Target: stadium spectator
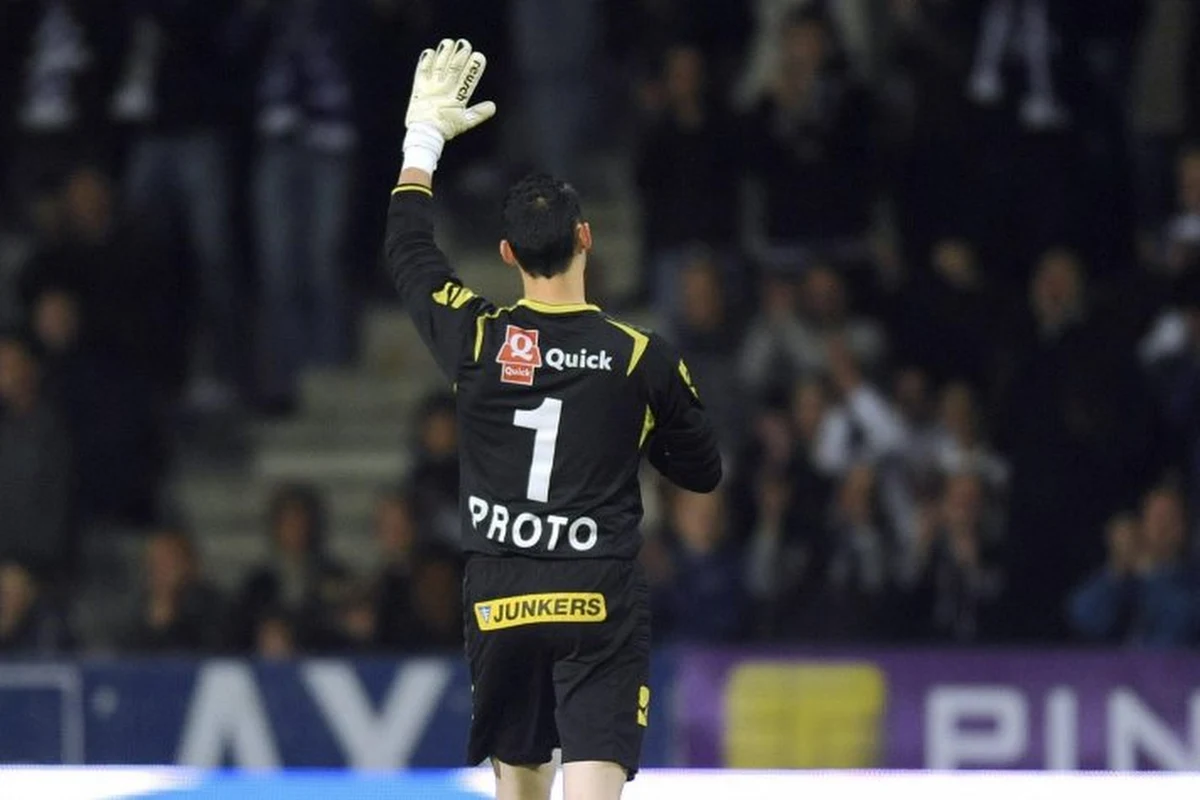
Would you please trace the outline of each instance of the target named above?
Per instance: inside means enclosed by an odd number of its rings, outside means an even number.
[[[705,247],[695,247],[682,254],[681,264],[675,275],[679,285],[679,299],[677,313],[670,319],[669,328],[718,432],[725,442],[734,442],[741,430],[743,409],[737,392],[722,388],[737,380],[737,344],[740,333],[733,294],[723,280],[723,263],[717,253]]]
[[[118,4],[112,0],[27,0],[5,4],[3,43],[16,68],[11,76],[0,72],[8,97],[0,103],[0,114],[11,115],[0,127],[13,129],[11,173],[0,173],[0,178],[18,204],[42,187],[60,185],[70,173],[85,163],[106,164],[113,158],[116,142],[105,104],[110,95],[120,54],[120,39],[111,23]],[[0,202],[0,211],[16,211],[8,203]]]
[[[676,44],[666,51],[659,83],[661,96],[647,124],[634,159],[635,178],[640,197],[645,294],[663,308],[673,310],[678,261],[688,259],[679,250],[698,242],[723,252],[736,243],[738,223],[737,196],[738,152],[734,145],[732,124],[708,81],[704,53],[692,44]]]
[[[429,542],[422,545],[415,554],[412,578],[412,597],[413,625],[408,645],[415,650],[461,650],[463,642],[462,572],[458,551],[438,542]]]
[[[846,340],[833,337],[829,342],[827,359],[829,374],[837,396],[819,430],[815,460],[818,468],[830,475],[843,475],[857,462],[877,464],[902,456],[907,437],[902,418],[886,396],[866,380]]]
[[[324,505],[316,489],[302,484],[280,486],[271,497],[267,523],[273,553],[269,561],[252,571],[245,581],[232,607],[231,640],[234,647],[244,653],[254,647],[263,621],[267,616],[282,615],[294,621],[292,631],[296,646],[305,651],[322,649],[328,645],[335,607],[346,585],[347,571],[326,552],[326,526]]]
[[[749,512],[739,512],[738,522],[750,533],[747,556],[747,588],[758,605],[755,627],[758,633],[769,638],[791,634],[783,626],[791,620],[790,609],[807,606],[818,582],[813,572],[821,553],[827,548],[829,512],[836,481],[819,466],[817,455],[822,428],[828,418],[829,400],[825,382],[812,376],[797,382],[790,399],[790,406],[781,411],[768,408],[759,412],[754,446],[741,461],[746,464],[735,484],[736,491],[755,507]],[[738,485],[752,475],[752,484],[745,488]]]
[[[751,4],[738,0],[715,0],[699,5],[681,0],[635,0],[631,3],[604,3],[606,37],[603,45],[617,67],[635,73],[635,89],[643,106],[656,107],[661,103],[664,88],[661,84],[662,56],[667,50],[684,42],[700,51],[705,59],[706,84],[717,93],[725,94],[735,78],[743,70],[744,50],[754,22]]]
[[[810,605],[816,590],[815,561],[827,538],[823,517],[814,523],[803,518],[814,513],[805,506],[822,500],[799,494],[807,487],[803,482],[793,488],[785,474],[765,472],[759,477],[755,526],[747,549],[746,589],[753,602],[752,633],[764,639],[788,638],[794,634],[796,611]]]
[[[670,492],[666,529],[648,542],[647,547],[661,550],[648,556],[662,561],[650,570],[652,600],[655,611],[656,636],[663,641],[719,642],[739,639],[746,634],[747,600],[743,583],[743,573],[736,543],[729,537],[725,498],[722,493],[698,494],[676,490]]]
[[[755,232],[765,243],[770,261],[816,255],[841,261],[861,259],[865,252],[864,237],[871,222],[870,205],[874,193],[869,102],[863,90],[833,60],[837,47],[828,20],[820,10],[808,8],[791,13],[779,28],[780,60],[768,95],[746,121],[745,163],[763,198],[762,230]]]
[[[374,522],[374,536],[380,563],[379,571],[375,579],[375,613],[379,644],[388,649],[401,649],[409,646],[413,638],[412,583],[415,553],[418,543],[418,532],[411,499],[407,493],[400,491],[388,491],[380,496],[376,504]]]
[[[460,646],[462,639],[462,614],[460,590],[460,563],[456,552],[440,540],[423,538],[417,522],[413,496],[405,491],[387,491],[377,500],[374,531],[381,564],[370,592],[371,646],[391,652],[407,652]],[[351,622],[364,642],[368,614],[361,597],[353,600],[343,616],[343,626]]]
[[[1132,357],[1132,344],[1113,336],[1100,321],[1089,317],[1082,266],[1070,252],[1051,249],[1041,260],[1030,287],[1032,334],[1018,341],[1014,368],[1002,392],[998,440],[1011,462],[1010,539],[1008,573],[1023,577],[1023,590],[1008,595],[1014,606],[1006,616],[1021,637],[1053,639],[1062,637],[1061,617],[1044,613],[1046,608],[1059,606],[1069,591],[1102,556],[1098,532],[1111,514],[1134,497],[1154,466],[1147,452],[1152,442],[1151,409]]]
[[[162,529],[148,538],[144,547],[143,566],[143,584],[136,608],[124,634],[122,644],[126,650],[137,653],[211,653],[221,648],[223,604],[217,591],[203,578],[199,558],[192,539],[180,529]]]
[[[983,641],[995,636],[1004,578],[995,547],[988,542],[984,529],[983,487],[979,477],[969,474],[960,474],[947,477],[940,499],[934,507],[920,510],[919,529],[914,548],[902,557],[899,564],[900,601],[893,610],[902,610],[891,622],[892,629],[922,640],[967,643]]]
[[[979,476],[989,495],[999,497],[1007,488],[1009,477],[1009,466],[985,441],[980,427],[979,410],[971,387],[965,383],[955,381],[945,386],[940,396],[939,433],[935,448],[935,456],[938,467],[944,474],[972,473]]]
[[[70,563],[74,521],[74,486],[72,454],[68,431],[44,393],[41,361],[32,342],[20,336],[9,335],[0,338],[0,521],[0,558],[15,559],[43,578],[58,577]]]
[[[1194,643],[1200,635],[1200,583],[1195,567],[1185,558],[1186,527],[1183,497],[1171,487],[1159,487],[1149,493],[1143,502],[1139,520],[1119,516],[1110,523],[1108,534],[1109,558],[1105,568],[1077,589],[1071,597],[1068,612],[1071,625],[1077,635],[1087,639],[1112,642],[1121,641],[1144,646],[1182,646]]]
[[[1134,513],[1118,513],[1108,521],[1105,531],[1107,551],[1107,559],[1103,568],[1071,593],[1067,608],[1068,624],[1076,637],[1100,643],[1115,644],[1123,641],[1128,632],[1135,580],[1134,575],[1139,555],[1139,520]]]
[[[196,351],[187,401],[196,412],[227,411],[239,403],[243,368],[239,355],[245,353],[241,288],[235,263],[232,204],[235,197],[227,138],[237,87],[244,83],[236,78],[227,35],[236,9],[235,0],[190,0],[163,2],[131,3],[120,18],[128,43],[112,103],[113,118],[130,132],[123,199],[131,215],[161,242],[176,242],[176,223],[187,251],[175,254],[196,268],[199,291]]]
[[[931,269],[917,271],[898,294],[894,326],[898,333],[897,348],[905,358],[923,366],[935,380],[966,379],[976,385],[985,385],[992,377],[997,335],[1006,323],[993,289],[986,281],[974,247],[968,241],[957,239],[942,239],[931,250]]]
[[[22,275],[30,325],[44,353],[48,394],[63,414],[75,445],[79,510],[82,521],[106,520],[131,525],[153,524],[157,513],[158,496],[167,454],[161,423],[161,401],[170,382],[171,361],[179,354],[172,352],[170,287],[154,274],[159,265],[150,263],[134,243],[131,229],[116,223],[110,187],[102,172],[82,168],[70,176],[62,192],[62,238],[35,256]]]
[[[833,420],[833,408],[827,383],[815,377],[800,379],[793,390],[790,408],[794,444],[786,465],[786,475],[792,490],[790,513],[796,515],[797,524],[804,528],[819,529],[825,524],[826,512],[833,488],[829,466],[822,451]]]
[[[53,657],[69,649],[71,641],[67,627],[61,616],[53,610],[33,573],[14,560],[0,563],[0,652],[10,657]]]
[[[515,0],[509,5],[511,48],[522,89],[529,150],[525,155],[539,170],[579,184],[586,176],[580,175],[581,153],[588,144],[588,119],[596,110],[593,87],[599,44],[600,2],[592,0],[563,3],[556,0]]]
[[[806,14],[823,15],[829,31],[833,56],[839,64],[862,76],[870,75],[876,56],[875,47],[878,24],[876,4],[859,0],[845,0],[836,4],[823,0],[754,0],[743,5],[752,7],[756,30],[736,92],[738,103],[750,106],[770,91],[776,66],[783,56],[785,42],[777,33],[790,22]]]
[[[459,484],[457,422],[453,395],[435,394],[425,400],[418,410],[416,422],[417,438],[413,448],[413,465],[406,483],[419,529],[423,537],[457,548],[460,540],[458,525],[458,490]]]
[[[906,432],[900,466],[904,474],[908,492],[918,494],[936,478],[939,470],[937,452],[943,435],[939,421],[939,410],[929,376],[922,368],[906,364],[893,372],[891,401]]]
[[[880,628],[881,613],[892,589],[893,536],[878,499],[876,472],[872,466],[859,462],[848,471],[837,490],[835,500],[830,510],[829,539],[815,569],[820,584],[814,602],[808,609],[798,609],[804,620],[799,626],[804,638],[862,640],[880,636],[883,632]]]
[[[802,374],[829,369],[833,341],[842,341],[857,361],[869,372],[879,367],[884,354],[885,343],[882,330],[873,320],[851,315],[845,282],[838,273],[825,265],[807,269],[797,285],[786,275],[769,274],[764,281],[761,312],[751,323],[743,342],[739,363],[739,373],[745,385],[760,397],[774,389],[787,388]]]
[[[257,124],[258,144],[254,183],[258,265],[262,278],[264,351],[262,384],[263,404],[268,412],[289,413],[294,409],[298,372],[308,366],[337,366],[347,362],[350,318],[346,282],[347,241],[359,135],[357,97],[352,58],[365,11],[358,4],[327,0],[315,2],[285,2],[261,6],[270,34],[259,83]]]

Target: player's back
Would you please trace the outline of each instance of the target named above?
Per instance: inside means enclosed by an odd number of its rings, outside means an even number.
[[[460,442],[460,512],[466,552],[546,558],[633,558],[638,551],[641,508],[637,471],[643,453],[671,481],[688,490],[711,491],[721,478],[721,462],[715,434],[680,356],[659,336],[612,319],[592,305],[549,305],[528,299],[500,309],[462,285],[433,239],[431,191],[426,187],[405,185],[396,188],[389,213],[387,251],[389,268],[419,333],[457,393]]]
[[[473,351],[460,371],[457,389],[461,447],[461,475],[465,550],[473,552],[519,554],[543,558],[634,557],[639,546],[638,529],[642,511],[637,475],[642,451],[654,427],[654,384],[665,379],[660,373],[671,368],[651,334],[609,317],[592,305],[552,306],[525,300],[513,306],[484,313],[477,320]]]

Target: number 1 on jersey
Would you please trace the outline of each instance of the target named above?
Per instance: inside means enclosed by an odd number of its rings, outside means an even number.
[[[514,415],[514,426],[534,430],[535,436],[532,459],[527,486],[527,498],[533,501],[548,502],[549,487],[561,416],[562,400],[547,397],[537,408],[530,410],[515,410]]]

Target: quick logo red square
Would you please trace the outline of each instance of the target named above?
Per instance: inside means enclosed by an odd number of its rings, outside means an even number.
[[[543,362],[538,340],[539,334],[538,330],[530,330],[507,324],[505,340],[497,355],[496,360],[501,366],[501,382],[505,383],[528,386],[533,384],[536,369],[542,366]]]

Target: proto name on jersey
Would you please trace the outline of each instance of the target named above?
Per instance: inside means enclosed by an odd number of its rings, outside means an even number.
[[[543,543],[545,551],[554,551],[564,538],[571,549],[581,553],[593,548],[598,540],[598,524],[594,519],[585,516],[573,519],[559,515],[548,515],[544,518],[529,512],[522,512],[513,518],[508,508],[500,503],[493,504],[472,494],[468,499],[468,508],[473,529],[478,530],[487,520],[485,537],[500,544],[510,543],[520,549],[533,549]]]

